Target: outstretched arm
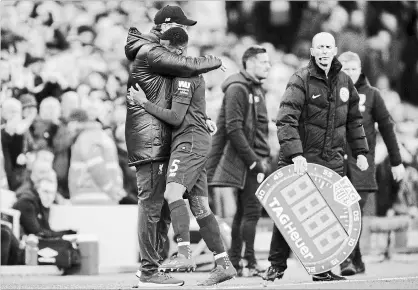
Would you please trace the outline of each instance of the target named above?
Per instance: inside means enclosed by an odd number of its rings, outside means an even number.
[[[174,77],[187,77],[196,76],[216,69],[221,67],[222,63],[220,59],[211,55],[200,57],[189,57],[178,55],[169,51],[169,50],[162,46],[156,46],[148,52],[147,59],[149,65],[152,72],[163,75],[166,75]]]

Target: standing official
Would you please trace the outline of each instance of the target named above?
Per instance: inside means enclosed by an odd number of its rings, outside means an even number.
[[[352,52],[343,52],[338,59],[342,65],[342,69],[352,80],[359,94],[359,109],[363,117],[363,124],[369,147],[369,152],[366,156],[369,164],[369,168],[363,172],[356,167],[356,161],[352,154],[351,150],[347,150],[348,155],[347,164],[347,176],[361,196],[359,203],[362,211],[369,194],[377,191],[375,155],[376,139],[376,134],[375,123],[377,123],[380,132],[387,147],[390,160],[393,177],[397,183],[401,180],[405,172],[394,128],[395,124],[377,88],[371,86],[366,77],[361,70],[361,61],[358,55]],[[365,272],[365,266],[362,260],[359,243],[358,241],[354,250],[351,254],[341,265],[341,275],[348,276]]]
[[[277,119],[278,137],[280,145],[279,158],[279,169],[293,163],[295,173],[302,175],[307,171],[307,162],[314,163],[325,166],[343,176],[344,170],[344,157],[348,140],[357,166],[363,171],[369,167],[365,155],[368,151],[368,146],[362,122],[362,116],[359,110],[359,97],[352,81],[345,73],[341,72],[341,63],[335,58],[337,51],[334,37],[328,33],[319,33],[312,39],[311,58],[309,64],[299,70],[291,77],[280,106]],[[263,279],[271,281],[282,278],[287,267],[287,260],[290,254],[290,247],[278,229],[274,226],[270,249],[269,258],[271,265],[263,276]],[[344,280],[345,278],[328,271],[323,273],[313,275],[313,281],[323,281]]]
[[[243,244],[245,248],[244,257],[247,261],[250,275],[258,275],[258,268],[254,248],[254,243],[257,223],[261,215],[262,206],[255,195],[256,190],[269,169],[270,148],[268,142],[268,118],[264,92],[261,86],[263,80],[267,77],[270,67],[269,57],[265,48],[258,46],[252,46],[244,52],[242,59],[243,70],[239,73],[233,75],[226,79],[222,86],[225,95],[217,122],[218,132],[214,135],[212,148],[207,165],[208,173],[208,182],[210,186],[221,187],[232,187],[236,190],[237,210],[233,220],[231,236],[232,236],[231,247],[229,251],[231,262],[238,272],[238,276],[242,275],[241,255]]]

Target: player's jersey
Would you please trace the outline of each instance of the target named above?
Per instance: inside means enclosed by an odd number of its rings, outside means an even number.
[[[211,138],[210,133],[206,125],[206,111],[205,88],[205,83],[204,79],[201,75],[196,77],[184,78],[175,78],[172,85],[172,101],[188,105],[189,107],[183,121],[180,126],[173,128],[172,135],[172,140],[171,151],[173,152],[181,144],[180,150],[187,151],[201,155],[207,156],[210,150],[211,144]]]

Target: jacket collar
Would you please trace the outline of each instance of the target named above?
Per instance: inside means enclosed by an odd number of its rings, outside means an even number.
[[[311,56],[309,61],[308,68],[309,72],[311,75],[324,80],[327,81],[327,78],[325,74],[325,71],[318,66],[313,56]],[[332,79],[339,73],[342,68],[342,64],[340,63],[336,57],[334,57],[332,61],[330,69],[328,75],[328,79]]]
[[[361,88],[368,86],[370,86],[370,84],[366,76],[362,73],[361,73],[359,77],[359,78],[355,84],[355,87],[358,91]]]
[[[256,85],[261,85],[261,81],[255,78],[248,74],[249,73],[245,70],[241,70],[240,72],[248,82],[253,84]]]

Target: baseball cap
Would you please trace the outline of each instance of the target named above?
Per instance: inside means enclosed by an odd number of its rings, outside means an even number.
[[[169,23],[175,23],[188,26],[192,26],[196,24],[197,22],[186,17],[182,9],[178,6],[173,6],[167,5],[161,9],[157,12],[154,18],[154,23],[158,25],[158,24]]]

